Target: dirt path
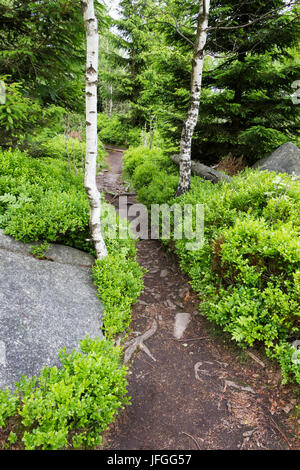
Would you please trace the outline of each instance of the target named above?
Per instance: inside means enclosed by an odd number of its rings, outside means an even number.
[[[279,449],[300,448],[296,435],[299,431],[296,419],[291,417],[295,402],[291,389],[280,385],[281,377],[277,366],[269,363],[257,350],[252,352],[265,363],[264,367],[238,349],[222,334],[213,330],[211,325],[196,311],[200,300],[189,286],[188,281],[181,272],[174,256],[164,250],[159,242],[154,240],[140,240],[137,245],[139,263],[148,269],[145,279],[145,289],[133,310],[132,330],[141,334],[148,330],[156,319],[158,326],[157,332],[145,342],[156,361],[141,351],[135,354],[131,362],[129,380],[129,392],[133,403],[120,414],[105,436],[105,449],[128,450],[150,449],[154,450],[227,449]],[[107,159],[110,170],[97,177],[99,188],[107,193],[107,199],[118,207],[118,198],[110,194],[124,192],[121,182],[121,168],[122,152],[111,150]],[[178,313],[189,313],[191,320],[181,339],[176,339],[173,334],[175,319]],[[127,201],[134,203],[136,199],[132,195]]]

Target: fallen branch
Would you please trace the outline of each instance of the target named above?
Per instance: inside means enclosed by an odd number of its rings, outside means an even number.
[[[127,192],[123,193],[125,192],[117,194],[116,193],[115,197],[126,196],[137,196],[137,193],[132,192],[132,193]]]
[[[265,364],[251,352],[250,351],[246,351],[246,354],[259,364],[262,368],[265,368]]]
[[[220,181],[231,181],[231,177],[223,173],[217,171],[212,168],[192,159],[192,172],[199,176],[200,176],[215,183],[219,182]],[[173,155],[170,157],[172,161],[178,165],[180,164],[180,156],[178,155]]]
[[[227,387],[231,387],[242,391],[246,391],[254,394],[256,393],[251,387],[247,386],[243,386],[239,385],[234,382],[227,380],[225,380],[225,384],[224,388],[223,393],[226,391]]]
[[[116,151],[114,152],[119,152],[123,153],[126,149],[119,149],[106,146],[105,145],[105,149],[107,150]]]
[[[181,432],[181,434],[183,434],[191,438],[197,446],[198,450],[202,450],[201,449],[196,439],[191,435],[185,432]]]
[[[288,446],[291,451],[292,449],[292,447],[287,437],[282,430],[277,424],[269,412],[269,417],[272,423],[275,428],[280,434],[281,436],[284,440]]]

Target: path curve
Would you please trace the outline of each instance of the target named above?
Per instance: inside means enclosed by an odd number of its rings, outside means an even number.
[[[279,449],[300,448],[299,442],[292,438],[297,431],[289,417],[294,404],[290,388],[281,386],[281,376],[277,366],[269,362],[255,350],[255,356],[260,357],[266,365],[265,369],[248,356],[243,355],[222,333],[213,333],[211,325],[198,312],[199,299],[189,286],[187,278],[181,273],[175,256],[164,250],[157,240],[140,240],[137,244],[139,263],[148,269],[145,279],[145,289],[133,309],[131,329],[140,335],[150,329],[155,318],[158,330],[145,342],[156,362],[143,351],[136,352],[130,364],[129,393],[133,403],[120,413],[115,423],[111,425],[104,437],[105,445],[101,448],[112,450],[144,450],[241,449]],[[118,194],[125,192],[121,182],[122,151],[110,150],[107,159],[110,169],[97,177],[98,188],[106,194],[107,200],[118,208]],[[190,321],[181,339],[174,338],[174,326],[177,318],[189,318],[182,313],[190,315]],[[128,196],[129,203],[135,203],[135,196]]]

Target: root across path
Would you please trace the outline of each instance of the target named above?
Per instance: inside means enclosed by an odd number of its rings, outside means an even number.
[[[251,350],[250,355],[242,352],[224,335],[199,314],[198,306],[201,300],[192,290],[186,277],[181,273],[176,257],[164,249],[158,240],[138,240],[137,245],[139,263],[147,269],[144,290],[133,310],[131,328],[133,332],[124,348],[130,371],[128,377],[131,405],[121,412],[104,436],[103,449],[116,450],[164,450],[231,449],[235,450],[262,449],[299,449],[299,424],[292,413],[296,402],[291,388],[281,385],[281,375],[278,366],[270,362],[258,351]],[[98,187],[117,208],[118,199],[115,195],[126,192],[122,184],[122,150],[110,149],[107,159],[110,169],[97,177]],[[128,204],[135,203],[135,196],[128,193]]]

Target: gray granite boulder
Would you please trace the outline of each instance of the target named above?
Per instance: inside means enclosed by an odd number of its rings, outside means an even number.
[[[294,174],[300,177],[300,149],[296,145],[291,142],[289,142],[282,145],[274,151],[271,155],[260,160],[253,165],[253,168],[256,168],[262,170],[274,171],[282,173]]]
[[[84,267],[91,267],[94,261],[93,257],[89,254],[73,248],[71,247],[58,244],[50,244],[48,251],[45,254],[44,258],[50,261],[53,261],[64,264],[76,265]],[[41,244],[40,242],[29,244],[31,243],[24,243],[4,234],[4,231],[0,229],[0,249],[5,249],[12,252],[19,253],[30,256],[32,256],[31,252],[32,248],[36,246]]]
[[[88,335],[93,338],[102,337],[101,329],[103,308],[101,303],[97,296],[96,288],[91,278],[91,266],[93,259],[86,254],[69,247],[51,245],[50,249],[47,254],[50,258],[43,260],[39,260],[30,255],[30,246],[6,236],[0,230],[0,389],[7,387],[14,390],[14,383],[20,380],[22,374],[29,376],[38,375],[42,367],[55,365],[59,366],[58,351],[66,346],[67,351],[78,349],[79,341]]]

